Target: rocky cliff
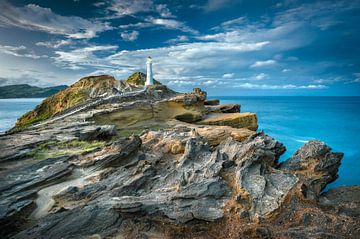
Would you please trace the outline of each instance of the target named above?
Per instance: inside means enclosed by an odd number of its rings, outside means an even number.
[[[33,110],[19,118],[13,131],[22,130],[35,123],[40,122],[68,109],[81,104],[100,97],[108,97],[114,95],[136,90],[144,84],[146,75],[140,72],[136,72],[124,80],[117,80],[113,77],[108,75],[92,76],[84,77],[74,84],[47,98]]]
[[[158,85],[128,94],[105,97],[78,110],[76,106],[60,117],[53,116],[39,124],[16,133],[0,136],[0,224],[1,238],[237,238],[355,238],[359,235],[360,187],[343,187],[323,193],[325,186],[336,179],[343,153],[333,152],[330,147],[320,141],[309,141],[290,158],[280,163],[279,158],[286,150],[284,145],[263,132],[257,132],[257,118],[255,113],[240,113],[240,105],[221,105],[215,101],[207,102],[206,93],[198,89],[186,94],[180,94],[170,90],[165,85]],[[113,88],[114,80],[109,78],[95,94],[108,94],[106,89]],[[82,80],[75,84],[81,90],[87,84],[95,84]]]

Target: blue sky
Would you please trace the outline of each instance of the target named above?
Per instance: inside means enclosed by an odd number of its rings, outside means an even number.
[[[360,95],[360,1],[334,1],[309,1],[287,0],[270,1],[254,0],[206,0],[200,1],[180,0],[166,1],[144,0],[104,0],[94,1],[86,0],[30,1],[18,0],[8,1],[0,0],[0,85],[29,83],[38,86],[45,86],[71,84],[86,75],[109,74],[122,80],[135,71],[145,71],[145,57],[152,56],[154,60],[154,75],[156,79],[176,90],[187,91],[195,87],[200,87],[214,95]]]

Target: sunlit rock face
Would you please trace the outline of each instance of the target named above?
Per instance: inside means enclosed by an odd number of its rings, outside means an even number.
[[[125,83],[108,78],[101,84],[99,80],[89,78],[89,82],[82,80],[75,84],[78,88],[86,89],[88,85],[102,85],[98,90],[92,90],[82,107],[75,105],[19,132],[0,136],[0,175],[2,182],[0,190],[0,217],[1,237],[26,238],[220,238],[288,238],[325,237],[331,234],[341,238],[345,235],[359,235],[358,219],[359,201],[344,198],[355,198],[360,189],[353,187],[321,194],[323,188],[336,177],[343,154],[332,152],[330,147],[319,141],[310,141],[282,164],[278,163],[279,158],[285,151],[284,145],[265,133],[257,131],[257,117],[255,113],[240,113],[240,105],[206,104],[207,93],[197,88],[193,92],[182,94],[172,91],[164,85],[154,85],[145,88],[129,82]],[[128,87],[124,94],[119,91]]]

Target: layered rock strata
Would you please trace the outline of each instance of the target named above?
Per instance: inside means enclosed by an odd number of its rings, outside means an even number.
[[[1,238],[356,238],[359,234],[359,187],[343,187],[323,193],[323,189],[336,178],[343,154],[332,151],[330,147],[320,141],[309,141],[289,158],[280,164],[279,159],[286,149],[283,144],[262,132],[257,132],[257,116],[252,113],[239,113],[241,106],[233,105],[205,107],[206,93],[199,89],[187,94],[177,94],[161,84],[133,94],[104,99],[79,110],[68,111],[60,118],[51,118],[17,133],[0,136],[0,216]]]

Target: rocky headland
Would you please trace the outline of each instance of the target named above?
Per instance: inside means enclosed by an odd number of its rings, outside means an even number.
[[[126,80],[119,81],[110,76],[94,76],[84,78],[67,88],[46,99],[32,111],[21,117],[14,128],[0,138],[0,238],[7,238],[346,238],[358,238],[360,234],[360,186],[342,187],[323,192],[324,188],[338,177],[338,171],[343,154],[334,151],[322,141],[310,141],[296,151],[292,157],[280,163],[279,158],[286,150],[284,145],[264,132],[257,132],[258,120],[255,113],[240,112],[240,105],[234,104],[221,105],[217,100],[207,100],[207,93],[197,88],[192,92],[183,94],[175,92],[160,83],[144,88],[145,74],[135,73]]]

